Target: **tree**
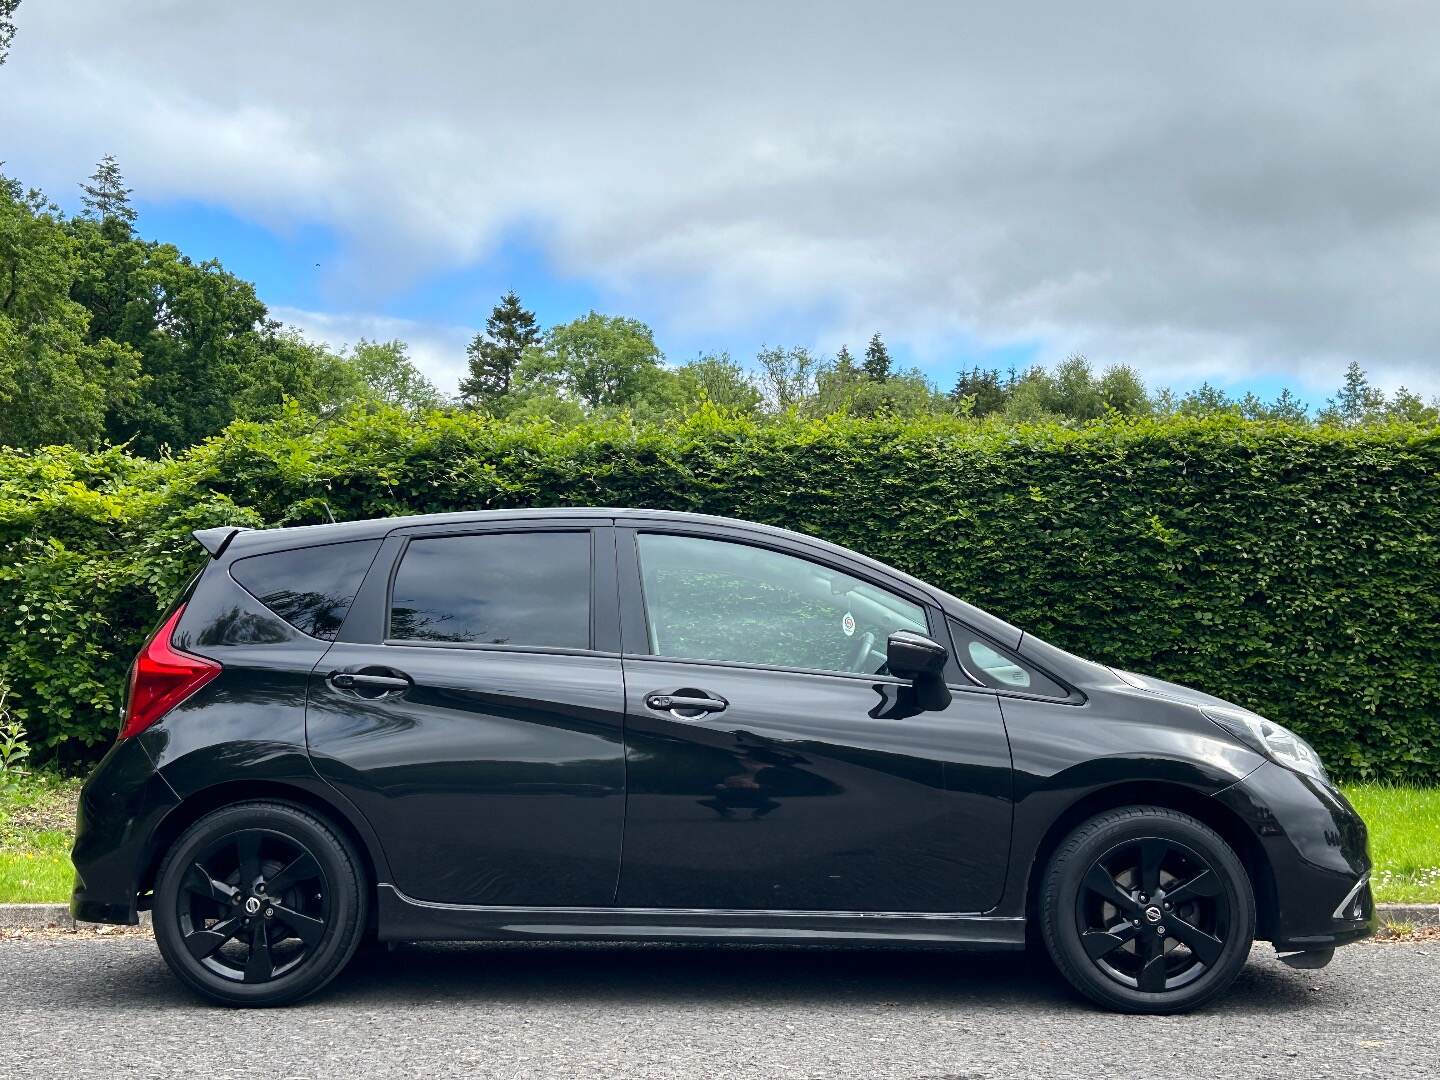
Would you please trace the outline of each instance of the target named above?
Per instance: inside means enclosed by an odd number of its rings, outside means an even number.
[[[880,381],[873,380],[861,369],[843,366],[838,362],[821,370],[817,378],[817,390],[809,411],[816,415],[846,414],[863,417],[882,415],[913,416],[954,411],[952,403],[935,389],[918,369],[895,373]]]
[[[726,353],[706,354],[678,368],[673,373],[683,406],[688,410],[706,400],[722,411],[748,415],[757,411],[762,401],[762,395],[747,372]]]
[[[504,295],[487,320],[485,331],[476,335],[467,350],[469,374],[460,384],[461,397],[473,404],[488,404],[511,392],[515,372],[526,350],[540,343],[542,336],[533,313],[523,308],[516,293],[512,289]]]
[[[952,401],[958,405],[968,398],[972,401],[970,414],[976,418],[1003,412],[1009,396],[1009,389],[1002,379],[999,371],[994,369],[983,370],[974,365],[969,372],[961,371],[950,394]]]
[[[93,444],[104,435],[107,411],[132,399],[143,384],[136,350],[109,340],[90,341],[89,312],[70,295],[81,254],[60,223],[59,210],[34,191],[22,196],[16,183],[0,182],[0,444],[26,448],[55,443]]]
[[[379,406],[381,400],[352,362],[330,351],[327,346],[306,340],[299,331],[267,319],[256,336],[245,344],[250,355],[235,371],[227,400],[234,418],[265,420],[281,416],[290,402],[307,414],[323,418],[334,417],[350,409]]]
[[[407,345],[404,341],[372,342],[362,338],[352,349],[348,361],[362,382],[368,386],[378,400],[417,413],[438,409],[445,405],[445,397],[409,358]]]
[[[1197,388],[1186,393],[1180,401],[1177,411],[1182,415],[1193,416],[1208,416],[1235,412],[1238,408],[1237,403],[1222,389],[1211,384],[1207,381]]]
[[[5,62],[16,32],[13,16],[22,0],[0,0],[0,65]]]
[[[651,329],[640,321],[624,317],[607,316],[591,311],[588,315],[547,331],[540,346],[528,347],[515,371],[516,387],[526,393],[550,391],[570,398],[591,409],[629,406],[664,379],[663,355],[655,343]]]
[[[1401,386],[1384,409],[1386,419],[1400,422],[1432,425],[1440,422],[1440,398],[1435,398],[1427,405],[1419,395]]]
[[[98,165],[89,182],[80,184],[85,215],[103,223],[114,220],[123,223],[127,230],[134,224],[136,214],[128,199],[133,189],[126,188],[118,163],[113,155],[107,153]]]
[[[1308,421],[1308,407],[1295,396],[1289,389],[1285,387],[1273,401],[1266,403],[1252,392],[1247,392],[1238,404],[1239,412],[1245,419],[1259,421],[1271,421],[1275,420],[1302,423]]]
[[[1354,426],[1378,418],[1383,412],[1386,402],[1384,393],[1371,385],[1363,368],[1353,360],[1347,367],[1344,383],[1334,398],[1327,401],[1327,409],[1322,412],[1322,421]]]
[[[880,335],[877,331],[872,337],[866,349],[863,367],[866,374],[872,381],[884,381],[890,377],[891,367],[891,358]]]
[[[1127,365],[1117,364],[1106,368],[1095,385],[1104,408],[1125,415],[1146,415],[1152,412],[1152,406],[1144,384],[1135,370]]]
[[[819,358],[801,345],[787,349],[776,347],[762,347],[756,357],[761,370],[759,379],[760,389],[768,406],[777,413],[802,405],[816,394],[816,379],[822,368]]]

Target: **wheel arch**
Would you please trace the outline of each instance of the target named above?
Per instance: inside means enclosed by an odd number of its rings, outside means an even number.
[[[1097,814],[1127,806],[1155,805],[1190,815],[1216,831],[1237,854],[1245,868],[1255,894],[1258,938],[1268,941],[1272,936],[1277,914],[1277,895],[1273,869],[1259,839],[1235,812],[1211,796],[1183,785],[1161,781],[1135,781],[1114,784],[1088,793],[1072,802],[1050,825],[1031,859],[1026,888],[1026,915],[1030,926],[1038,926],[1038,899],[1044,873],[1056,849],[1074,829]]]
[[[166,854],[185,830],[209,813],[241,802],[264,801],[287,804],[314,814],[333,828],[354,848],[361,862],[359,869],[364,876],[369,922],[374,922],[377,909],[376,893],[383,866],[383,854],[377,851],[367,829],[341,808],[337,801],[304,787],[268,779],[243,779],[222,782],[195,792],[182,800],[157,826],[151,841],[144,871],[139,882],[138,892],[142,898],[153,891],[160,866]]]

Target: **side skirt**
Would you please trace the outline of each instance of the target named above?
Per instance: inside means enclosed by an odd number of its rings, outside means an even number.
[[[988,951],[1025,948],[1025,918],[961,914],[927,914],[578,907],[506,907],[448,904],[412,899],[389,883],[378,885],[378,937],[387,941],[462,940],[612,940],[769,942],[795,944],[886,944],[957,948]]]

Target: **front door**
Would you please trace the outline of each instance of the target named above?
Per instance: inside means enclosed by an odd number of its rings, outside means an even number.
[[[984,689],[956,690],[948,702],[920,701],[910,683],[883,674],[885,641],[893,630],[908,629],[949,641],[938,614],[921,595],[854,576],[826,562],[725,535],[720,526],[704,534],[642,528],[616,530],[622,588],[644,599],[625,607],[626,740],[628,799],[624,856],[617,902],[622,907],[881,912],[983,912],[999,901],[1011,826],[1009,752],[996,696]]]
[[[609,905],[613,899],[620,858],[624,806],[623,683],[617,648],[612,530],[581,521],[466,526],[460,533],[424,529],[388,540],[346,625],[311,679],[306,736],[318,772],[353,801],[379,835],[397,888],[416,900],[482,905]]]

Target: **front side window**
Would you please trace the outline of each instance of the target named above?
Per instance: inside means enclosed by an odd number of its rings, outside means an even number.
[[[379,540],[365,540],[280,551],[237,559],[231,566],[230,575],[248,592],[287,623],[304,633],[325,640],[335,639],[379,545]]]
[[[412,539],[402,557],[391,594],[389,638],[410,641],[585,649],[590,647],[591,539],[587,531],[559,532],[519,532]]]
[[[983,640],[962,624],[951,620],[950,625],[953,639],[961,665],[976,682],[993,689],[1008,690],[1057,698],[1067,698],[1067,691],[1047,676],[1019,658]]]
[[[885,590],[818,563],[748,544],[659,533],[640,533],[637,538],[647,616],[650,652],[655,656],[862,674],[883,674],[888,635],[897,629],[929,634],[924,609]]]

